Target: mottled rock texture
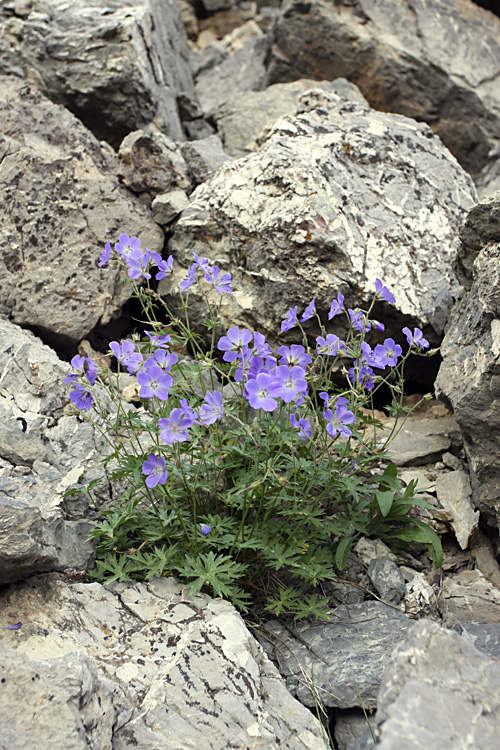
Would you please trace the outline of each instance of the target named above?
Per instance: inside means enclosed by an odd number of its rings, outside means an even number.
[[[492,524],[500,526],[500,367],[499,363],[500,349],[500,191],[473,207],[460,233],[461,242],[457,259],[457,270],[459,279],[467,289],[452,311],[442,348],[443,361],[436,383],[439,392],[450,402],[462,433],[469,464],[474,503]]]
[[[116,241],[119,232],[137,233],[151,250],[162,250],[163,232],[153,221],[149,212],[135,197],[119,184],[114,153],[103,147],[87,129],[68,111],[45,98],[37,88],[14,77],[0,77],[0,242],[3,249],[0,259],[0,314],[23,327],[30,327],[61,347],[75,344],[97,325],[109,322],[119,311],[128,293],[121,283],[118,270],[98,269],[98,260],[106,240]]]
[[[115,586],[115,594],[98,584],[68,584],[54,576],[41,576],[2,593],[0,608],[0,632],[6,633],[0,653],[0,708],[2,719],[2,739],[9,737],[8,750],[23,750],[34,745],[34,721],[37,729],[36,746],[56,750],[104,749],[127,750],[134,747],[144,750],[175,750],[245,748],[297,750],[306,746],[312,750],[324,750],[320,726],[311,713],[291,697],[277,672],[230,603],[200,595],[192,597],[171,579],[157,579],[145,584]],[[8,625],[23,620],[20,631],[5,630]]]
[[[69,400],[69,387],[62,382],[69,369],[68,364],[60,361],[54,352],[31,333],[0,318],[0,492],[0,584],[21,580],[38,572],[75,568],[82,570],[92,566],[94,558],[94,545],[88,541],[87,536],[92,527],[88,498],[84,494],[63,498],[64,491],[80,482],[84,483],[105,476],[101,461],[106,454],[106,443],[90,423],[65,413]],[[109,493],[108,483],[104,481],[97,494],[102,502]]]
[[[395,293],[400,319],[425,325],[439,293],[455,284],[450,263],[457,231],[476,196],[471,180],[427,126],[397,115],[386,115],[320,91],[301,97],[302,115],[280,118],[258,152],[221,166],[216,174],[192,193],[190,207],[181,215],[169,247],[178,261],[186,266],[192,262],[193,252],[217,262],[223,269],[231,272],[239,291],[223,300],[222,313],[227,324],[250,325],[276,335],[288,307],[298,304],[300,313],[315,296],[317,310],[326,317],[333,297],[342,291],[350,308],[371,301],[377,276]],[[160,283],[161,294],[169,295],[171,281]],[[391,321],[387,310],[381,311],[386,322]]]
[[[274,60],[270,66],[269,83],[275,83],[306,77],[333,79],[342,76],[356,83],[373,108],[402,114],[428,123],[469,172],[477,174],[489,159],[488,154],[500,137],[500,19],[468,0],[339,0],[284,0],[274,27]]]
[[[83,2],[68,2],[64,0],[33,0],[23,12],[20,3],[14,4],[14,14],[0,14],[0,72],[19,76],[34,83],[47,97],[71,110],[94,134],[116,146],[127,133],[141,127],[151,127],[179,140],[185,139],[176,99],[182,93],[194,98],[194,87],[188,60],[189,56],[186,36],[178,4],[173,0],[87,0]]]

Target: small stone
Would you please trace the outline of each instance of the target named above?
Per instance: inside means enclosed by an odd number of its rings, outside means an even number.
[[[391,560],[385,558],[381,558],[371,562],[368,568],[368,575],[374,587],[383,601],[392,604],[398,604],[402,599],[406,592],[406,586],[402,575],[397,565]]]

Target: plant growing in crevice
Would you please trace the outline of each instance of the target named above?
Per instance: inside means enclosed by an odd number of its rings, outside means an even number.
[[[399,550],[414,541],[427,544],[437,566],[441,558],[439,539],[431,528],[410,514],[411,507],[426,504],[418,498],[414,482],[402,489],[395,466],[386,461],[387,440],[380,440],[382,426],[373,415],[373,396],[384,385],[393,392],[392,413],[397,417],[402,413],[404,363],[411,352],[422,352],[429,347],[420,330],[403,329],[409,346],[406,352],[391,337],[372,348],[366,340],[372,327],[383,330],[382,324],[370,319],[375,301],[395,302],[391,293],[378,279],[369,309],[345,309],[341,293],[333,300],[328,318],[345,315],[350,329],[344,340],[325,329],[312,301],[299,318],[296,307],[289,309],[281,326],[282,333],[297,327],[300,342],[273,350],[260,332],[234,326],[218,337],[220,308],[224,295],[233,294],[232,276],[198,255],[178,286],[183,301],[180,314],[172,314],[155,290],[151,279],[174,278],[173,261],[143,248],[137,238],[122,234],[113,248],[108,242],[99,263],[120,262],[142,307],[147,329],[129,340],[111,342],[110,349],[117,362],[117,375],[104,374],[89,357],[74,356],[66,381],[70,386],[70,398],[79,413],[95,419],[111,448],[104,462],[126,490],[113,506],[102,510],[101,519],[90,536],[97,540],[98,558],[92,577],[104,583],[173,575],[187,584],[191,592],[205,590],[228,599],[244,612],[254,605],[276,615],[327,617],[328,603],[313,590],[343,567],[351,546],[362,536],[377,537]],[[195,283],[206,303],[208,343],[191,329],[189,293]],[[126,370],[135,380],[141,407],[135,408],[121,395],[118,382],[120,370]],[[319,332],[314,346],[309,345],[302,323],[315,317]],[[345,386],[332,388],[332,372],[343,372]],[[170,321],[165,325],[158,323],[159,312]],[[192,358],[179,353],[190,349]]]

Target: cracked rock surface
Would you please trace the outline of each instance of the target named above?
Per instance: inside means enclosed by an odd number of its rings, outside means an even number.
[[[25,750],[33,741],[33,724],[26,726],[25,711],[34,709],[37,720],[37,746],[57,750],[103,749],[112,746],[117,750],[139,747],[143,750],[190,750],[195,747],[211,750],[246,748],[297,750],[305,745],[312,750],[324,750],[320,726],[311,713],[289,695],[281,678],[230,603],[200,595],[187,597],[182,587],[171,579],[155,579],[147,584],[115,585],[113,592],[97,584],[68,584],[49,574],[12,587],[1,596],[0,631],[7,634],[0,652],[0,709],[10,750]],[[23,624],[19,631],[5,631],[7,624],[22,616]],[[47,699],[53,694],[54,708]]]

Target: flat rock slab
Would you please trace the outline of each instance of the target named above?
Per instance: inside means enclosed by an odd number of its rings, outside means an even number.
[[[378,737],[377,750],[421,750],[425,748],[438,748],[444,750],[498,750],[500,718],[500,663],[480,653],[456,633],[448,631],[429,621],[424,620],[415,624],[402,644],[398,647],[388,663],[380,689],[378,710],[375,719]],[[366,750],[373,748],[373,743],[367,742]]]
[[[386,661],[398,643],[403,640],[412,623],[403,613],[380,602],[367,601],[347,607],[343,605],[335,610],[330,623],[314,624],[306,623],[295,625],[291,631],[276,621],[265,624],[270,632],[266,648],[277,659],[281,672],[286,675],[289,689],[303,704],[315,707],[315,698],[311,688],[313,679],[318,698],[327,706],[338,708],[352,708],[360,705],[360,698],[367,710],[376,706],[378,691]]]
[[[9,737],[8,750],[24,750],[35,745],[54,750],[78,750],[90,747],[129,750],[134,747],[144,750],[224,750],[246,748],[298,750],[306,745],[312,750],[325,750],[319,724],[309,711],[291,697],[277,671],[246,628],[240,616],[229,603],[200,596],[191,597],[172,579],[156,579],[147,584],[114,586],[114,593],[97,583],[68,585],[54,576],[39,576],[18,587],[12,587],[0,597],[0,629],[4,651],[0,653],[0,714],[2,718],[2,738]],[[37,718],[36,744],[31,722],[26,722],[27,715]],[[18,621],[23,621],[20,630],[5,629]],[[51,710],[49,695],[53,695],[57,710]]]
[[[289,306],[299,305],[299,316],[314,296],[317,310],[326,317],[333,298],[342,291],[348,308],[370,304],[377,276],[393,291],[398,302],[393,310],[424,324],[441,290],[453,286],[451,259],[458,229],[476,196],[471,180],[427,126],[397,115],[387,115],[322,91],[302,96],[303,114],[280,118],[271,129],[259,152],[222,165],[213,176],[192,193],[190,205],[177,221],[169,249],[185,268],[193,262],[193,251],[232,273],[237,292],[224,298],[220,314],[227,325],[249,325],[275,336]],[[159,292],[166,297],[176,292],[171,279],[160,282]],[[335,331],[342,323],[341,315],[332,322]],[[203,305],[192,309],[202,316]],[[190,294],[190,304],[197,299]]]
[[[441,589],[438,601],[438,606],[444,624],[450,627],[458,623],[472,621],[493,624],[500,622],[500,590],[477,570],[463,571],[463,572],[455,576],[450,577],[445,580]]]
[[[391,460],[398,466],[403,466],[425,464],[437,458],[444,452],[449,450],[453,443],[461,439],[458,425],[453,417],[445,417],[428,419],[424,418],[413,417],[405,422],[397,432],[389,444],[388,453]],[[383,443],[392,428],[392,422],[387,425],[385,432],[378,433],[378,440]]]

